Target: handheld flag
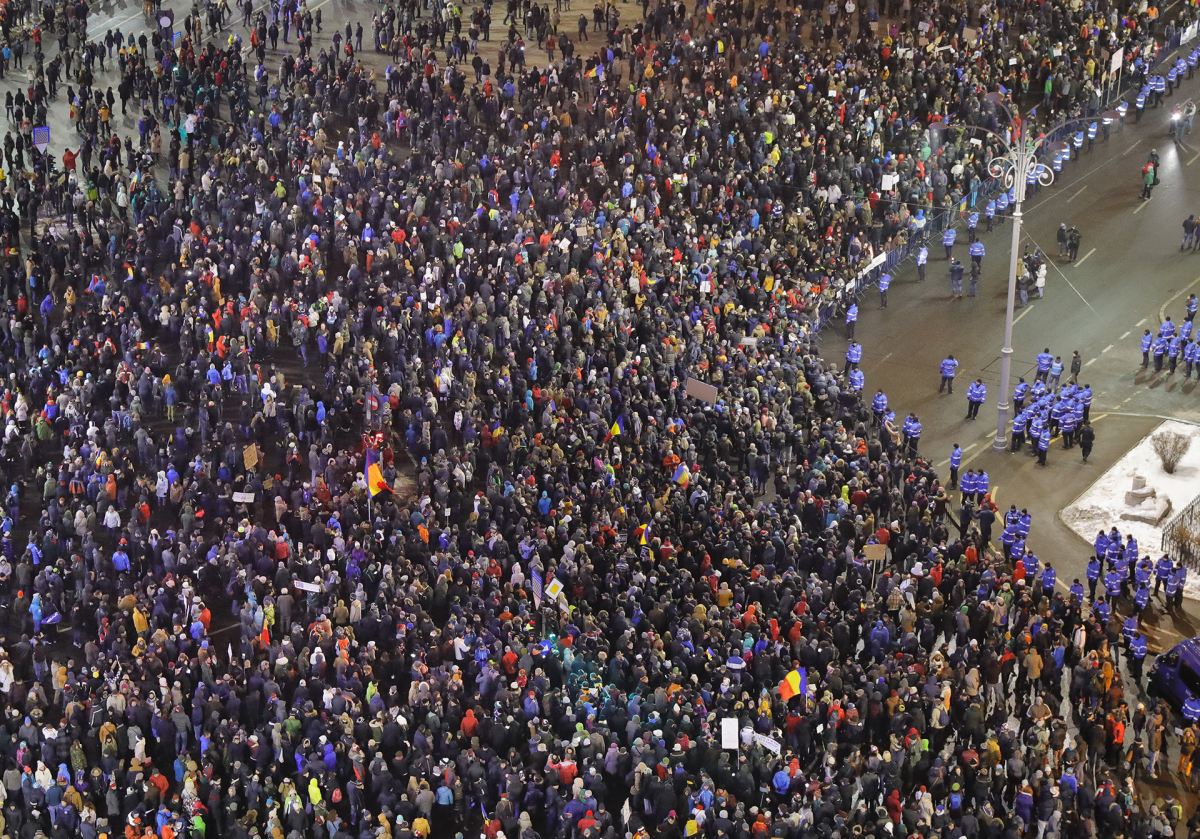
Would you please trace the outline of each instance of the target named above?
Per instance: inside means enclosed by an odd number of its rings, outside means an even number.
[[[798,668],[788,673],[778,687],[781,698],[786,701],[797,695],[807,695],[807,674],[805,668]]]
[[[380,465],[380,456],[378,450],[368,449],[366,453],[366,476],[369,494],[373,497],[384,491],[390,491],[390,488],[384,479]]]
[[[618,417],[616,421],[611,426],[608,433],[605,438],[605,442],[615,436],[622,436],[625,432],[623,420],[623,415]]]
[[[644,546],[649,544],[650,524],[642,524],[635,531],[635,535],[637,535],[639,544]]]
[[[673,475],[672,480],[681,486],[685,488],[688,486],[690,479],[690,473],[686,466],[681,462],[677,467]]]

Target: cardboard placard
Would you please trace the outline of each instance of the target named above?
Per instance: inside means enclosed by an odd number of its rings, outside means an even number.
[[[236,503],[243,503],[245,504],[254,503],[255,499],[255,494],[251,492],[235,492],[232,496],[233,501]]]
[[[739,728],[738,719],[734,717],[729,717],[721,719],[721,749],[738,749],[739,745],[739,739],[738,734]]]
[[[689,376],[686,386],[686,394],[689,396],[714,405],[718,399],[717,388],[710,384]]]
[[[247,470],[255,468],[259,461],[256,446],[250,445],[245,447],[243,454],[244,465]]]
[[[886,559],[887,550],[887,546],[882,544],[868,544],[863,547],[863,555],[865,560],[870,561],[880,561]]]

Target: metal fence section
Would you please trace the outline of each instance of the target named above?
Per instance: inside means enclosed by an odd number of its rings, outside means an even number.
[[[1163,529],[1161,548],[1164,554],[1175,560],[1182,561],[1190,571],[1200,571],[1200,495],[1178,511],[1169,521]]]
[[[979,206],[984,205],[1001,191],[1001,184],[994,178],[988,178],[969,194],[961,198],[950,207],[928,219],[922,239],[911,239],[901,246],[885,252],[883,261],[869,270],[864,271],[830,296],[817,300],[815,316],[815,327],[818,332],[836,316],[843,314],[850,302],[858,300],[867,290],[876,285],[883,274],[895,271],[902,263],[915,256],[922,244],[939,243],[941,239],[933,238],[950,226],[956,225]],[[1175,58],[1174,54],[1184,42],[1180,31],[1160,48],[1147,73],[1152,73],[1167,62]],[[1065,126],[1048,135],[1046,144],[1065,141],[1073,131]],[[1139,86],[1132,84],[1125,87],[1104,102],[1119,102]]]

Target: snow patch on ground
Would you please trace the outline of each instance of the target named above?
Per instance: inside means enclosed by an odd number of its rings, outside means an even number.
[[[1116,526],[1123,535],[1133,534],[1138,541],[1140,554],[1157,558],[1161,552],[1162,526],[1168,523],[1178,511],[1189,504],[1200,492],[1200,428],[1179,422],[1165,421],[1144,438],[1098,479],[1079,498],[1060,512],[1060,517],[1067,526],[1089,544],[1093,543],[1098,532]],[[1171,510],[1159,525],[1121,519],[1122,512],[1126,510],[1125,493],[1131,491],[1136,475],[1144,478],[1147,486],[1155,489],[1157,497],[1170,499]],[[1173,475],[1165,473],[1153,449],[1152,436],[1163,431],[1174,431],[1192,438],[1192,444]],[[1200,581],[1195,574],[1189,574],[1185,594],[1200,600]]]

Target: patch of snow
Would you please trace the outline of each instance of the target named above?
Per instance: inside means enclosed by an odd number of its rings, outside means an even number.
[[[1163,527],[1200,493],[1200,429],[1184,423],[1166,421],[1153,430],[1098,479],[1070,505],[1061,511],[1060,518],[1070,529],[1091,545],[1100,530],[1108,531],[1115,525],[1123,535],[1133,534],[1137,540],[1141,555],[1160,556]],[[1146,486],[1154,489],[1156,498],[1170,501],[1170,511],[1159,524],[1121,519],[1122,513],[1132,509],[1126,505],[1126,493],[1132,492],[1135,476],[1145,478]],[[1173,474],[1166,474],[1153,450],[1152,436],[1163,431],[1173,431],[1192,438],[1192,444]],[[1189,574],[1185,595],[1200,599],[1200,575]]]

